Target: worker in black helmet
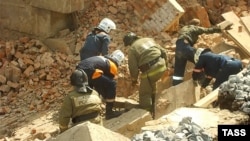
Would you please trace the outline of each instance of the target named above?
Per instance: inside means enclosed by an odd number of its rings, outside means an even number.
[[[173,86],[177,85],[183,81],[185,70],[185,66],[186,68],[187,61],[194,63],[194,58],[195,48],[193,47],[196,42],[197,42],[199,35],[204,34],[221,33],[225,28],[225,30],[230,29],[230,27],[233,25],[230,23],[228,23],[228,25],[222,27],[218,26],[208,27],[210,28],[201,27],[200,24],[200,20],[198,19],[193,19],[188,23],[190,24],[185,26],[180,29],[178,38],[176,42],[175,58],[174,71],[172,84]]]
[[[63,132],[69,128],[70,126],[69,124],[71,119],[73,126],[82,122],[87,121],[101,125],[102,125],[102,119],[100,114],[101,112],[101,100],[99,96],[98,92],[89,87],[87,74],[82,70],[78,69],[74,71],[70,77],[71,84],[76,88],[68,94],[64,99],[62,106],[59,112],[59,124],[60,132]]]
[[[114,118],[119,116],[123,113],[119,111],[115,111],[113,108],[115,100],[116,94],[116,80],[118,73],[118,69],[125,57],[122,51],[120,50],[115,50],[115,51],[110,54],[111,55],[103,56],[95,56],[82,60],[76,67],[76,69],[80,69],[84,70],[87,74],[89,79],[89,85],[97,91],[102,97],[106,104],[106,108],[105,119],[109,119]]]
[[[201,73],[203,73],[204,72],[206,77],[204,81],[202,82],[201,87],[204,88],[209,85],[210,81],[214,78],[216,79],[214,83],[213,84],[213,90],[219,87],[223,82],[227,81],[229,76],[235,74],[239,73],[242,70],[243,66],[242,62],[240,60],[227,56],[213,53],[209,48],[203,49],[205,48],[200,48],[196,49],[194,57],[195,65],[192,76],[194,81],[196,81],[200,79]]]
[[[167,63],[167,57],[165,49],[155,42],[155,40],[151,38],[145,38],[137,36],[134,32],[129,32],[124,36],[123,41],[125,46],[130,46],[128,50],[128,65],[132,82],[132,86],[136,85],[140,76],[139,100],[139,104],[141,108],[151,111],[152,111],[154,115],[154,97],[156,93],[156,82],[161,78],[165,71],[167,67],[166,65]]]
[[[105,19],[102,19],[98,26],[93,29],[91,33],[88,34],[85,41],[83,46],[80,50],[80,58],[81,60],[94,56],[103,55],[101,56],[108,55],[109,50],[108,47],[111,41],[111,38],[109,34],[111,31],[116,29],[116,25],[112,20],[108,18],[103,18]]]

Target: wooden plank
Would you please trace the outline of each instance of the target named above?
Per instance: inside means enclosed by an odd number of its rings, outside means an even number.
[[[195,100],[196,102],[200,100],[200,91],[201,87],[202,86],[198,85],[194,87]]]
[[[247,32],[250,33],[250,16],[246,16],[244,17],[240,17],[241,21],[245,27]]]
[[[203,98],[201,99],[197,102],[193,104],[195,107],[207,108],[210,104],[216,100],[217,100],[218,96],[218,94],[219,88],[216,89]]]
[[[240,32],[233,30],[229,30],[227,31],[234,40],[235,42],[235,39],[237,44],[238,42],[239,47],[244,51],[250,56],[250,43],[249,45],[250,38],[249,34],[245,31]]]
[[[240,24],[240,18],[232,11],[222,14],[222,17],[226,20],[230,21],[231,22],[235,24],[233,26]]]
[[[250,36],[246,30],[246,28],[241,24],[240,19],[234,12],[229,12],[222,14],[222,15],[224,19],[229,21],[233,23],[232,29],[231,30],[227,30],[226,33],[228,33],[228,35],[238,46],[250,56],[250,46],[249,42],[250,40]],[[239,31],[239,29],[241,26],[241,31]]]

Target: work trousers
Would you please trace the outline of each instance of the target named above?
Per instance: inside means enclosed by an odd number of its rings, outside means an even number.
[[[116,95],[116,84],[117,84],[115,80],[114,79],[104,75],[101,75],[101,76],[95,79],[93,79],[89,80],[90,86],[91,86],[105,99],[115,99]]]
[[[242,66],[242,62],[241,61],[236,59],[231,59],[233,60],[228,60],[225,64],[219,71],[216,75],[216,80],[213,85],[213,90],[214,90],[218,87],[224,82],[228,80],[229,76],[232,75],[239,73],[243,68]]]
[[[193,63],[194,63],[194,54],[195,50],[189,43],[185,43],[184,40],[185,39],[178,39],[176,42],[175,60],[174,69],[173,81],[173,85],[177,85],[177,83],[174,83],[174,81],[180,83],[183,81],[184,74],[185,72],[185,68],[188,60],[189,61]]]
[[[150,67],[150,69],[145,72],[142,73],[141,76],[139,92],[139,103],[141,108],[148,110],[152,110],[152,96],[154,97],[156,93],[156,83],[162,76],[166,70],[166,66],[165,61],[163,58],[160,58],[158,62]]]

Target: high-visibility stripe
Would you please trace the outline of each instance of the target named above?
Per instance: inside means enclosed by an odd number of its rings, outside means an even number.
[[[165,70],[166,69],[165,66],[160,66],[159,68],[153,71],[151,71],[148,73],[142,73],[141,78],[146,78],[148,76],[152,76],[156,74]]]
[[[200,69],[193,69],[194,72],[202,72],[204,70]]]
[[[105,99],[105,102],[114,102],[116,100],[114,99]]]
[[[109,59],[110,69],[110,73],[114,75],[115,77],[118,73],[118,69],[115,63],[110,60]]]
[[[185,77],[173,76],[173,80],[183,80],[184,78]]]
[[[206,74],[206,78],[211,79],[214,77],[207,75]]]
[[[95,79],[99,77],[103,74],[103,71],[99,69],[95,69],[95,71],[92,76],[92,79]]]

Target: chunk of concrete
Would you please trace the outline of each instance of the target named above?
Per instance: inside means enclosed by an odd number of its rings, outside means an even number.
[[[146,110],[133,108],[134,109],[129,110],[128,112],[124,113],[120,116],[119,117],[108,120],[104,120],[104,127],[105,127],[113,131],[120,133],[129,138],[130,138],[135,134],[140,132],[141,127],[143,127],[147,121],[152,120],[152,117],[148,110],[147,112]]]
[[[67,130],[59,135],[55,138],[51,138],[47,140],[50,141],[72,141],[70,140],[79,141],[101,141],[120,141],[118,140],[125,141],[130,141],[130,139],[118,133],[117,133],[105,128],[102,126],[92,123],[88,121],[77,125]]]

